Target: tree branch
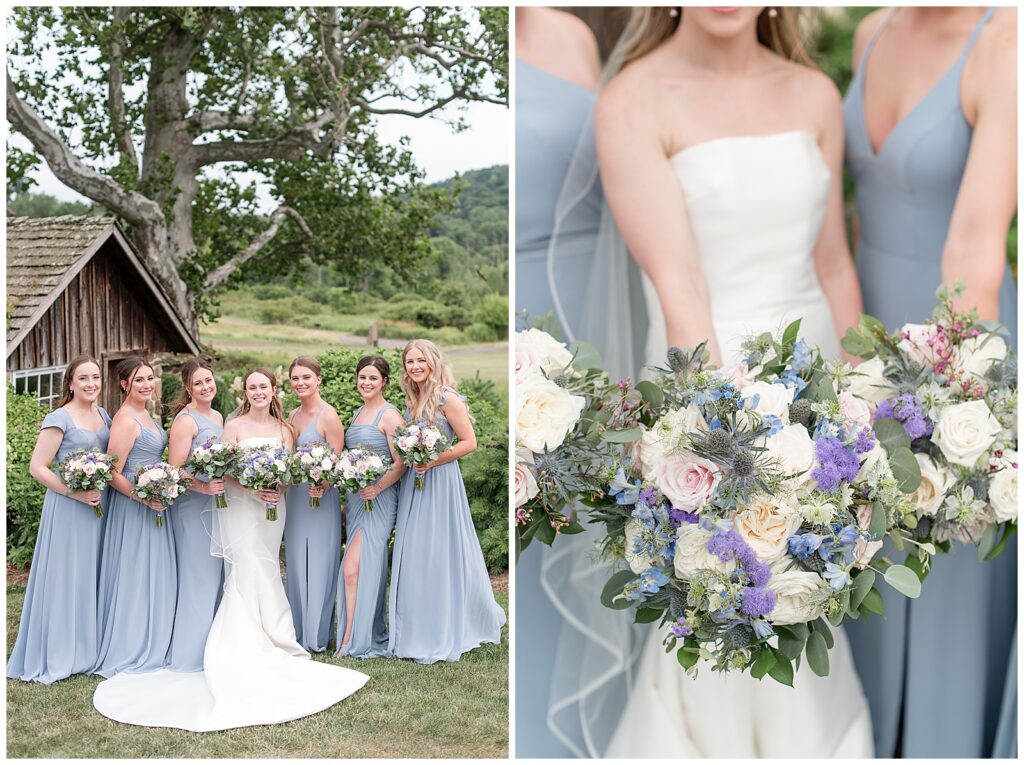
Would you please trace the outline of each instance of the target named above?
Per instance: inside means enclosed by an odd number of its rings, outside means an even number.
[[[158,204],[139,193],[127,191],[113,179],[94,170],[78,159],[62,139],[39,115],[36,111],[19,97],[9,68],[6,72],[6,94],[7,117],[13,128],[24,135],[43,158],[56,177],[69,187],[104,206],[133,225],[163,221],[163,215]]]
[[[462,91],[457,91],[418,111],[400,108],[380,108],[372,106],[370,101],[359,97],[353,99],[353,103],[368,113],[379,115],[403,115],[419,119],[443,108],[452,102],[467,97]],[[505,104],[503,100],[491,97],[474,99],[478,101],[484,101],[497,104]]]
[[[301,160],[307,151],[322,159],[328,159],[337,147],[337,136],[341,134],[337,128],[325,136],[321,136],[321,131],[332,122],[343,127],[347,120],[347,115],[340,117],[332,110],[325,110],[320,116],[270,139],[242,140],[228,140],[192,145],[191,157],[197,167],[223,162],[254,161],[269,159]]]
[[[123,88],[124,76],[122,65],[124,54],[124,30],[131,13],[131,8],[126,6],[118,6],[113,9],[113,24],[115,28],[110,48],[110,66],[108,76],[108,107],[111,119],[111,126],[118,149],[133,169],[137,179],[139,164],[134,144],[130,123],[126,117]]]
[[[240,266],[258,254],[263,248],[267,246],[276,235],[286,217],[291,218],[299,227],[307,237],[312,238],[312,233],[306,222],[296,210],[286,205],[281,205],[270,217],[270,225],[251,244],[228,261],[212,271],[207,277],[204,283],[204,289],[210,290],[224,285]]]

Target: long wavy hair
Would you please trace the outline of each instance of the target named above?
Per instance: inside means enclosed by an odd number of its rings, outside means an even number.
[[[151,363],[141,356],[128,356],[120,362],[116,369],[119,384],[119,388],[122,399],[126,397],[130,388],[134,374],[139,368],[144,367],[149,368],[152,372],[154,368]]]
[[[248,379],[255,374],[261,374],[267,377],[271,384],[271,399],[269,411],[272,418],[278,421],[280,425],[294,436],[294,430],[284,417],[282,404],[278,394],[278,382],[273,372],[261,367],[257,367],[250,370],[245,376],[242,383],[242,402],[232,415],[232,417],[247,415],[252,409],[246,391]]]
[[[88,355],[79,355],[71,360],[63,375],[60,393],[55,408],[62,407],[71,401],[73,397],[73,392],[71,386],[77,368],[86,363],[92,363],[96,365],[102,376],[102,368],[99,361],[93,357]],[[101,381],[101,393],[102,391],[102,379]]]
[[[408,342],[402,352],[402,371],[398,382],[406,397],[406,401],[410,416],[414,419],[424,419],[431,422],[435,421],[443,390],[447,387],[454,389],[456,382],[449,364],[445,361],[438,347],[431,341],[424,339],[415,339]],[[421,351],[425,357],[430,370],[422,388],[408,376],[405,365],[406,357],[413,349]]]
[[[213,373],[212,366],[206,360],[199,358],[195,358],[187,361],[182,365],[180,372],[180,376],[182,384],[182,388],[178,397],[171,406],[171,414],[172,418],[176,417],[192,400],[191,385],[192,387],[192,379],[197,370],[204,369]]]
[[[650,52],[659,46],[675,32],[682,20],[686,8],[654,7],[632,8],[626,28],[610,56],[608,70],[615,72],[630,62]],[[774,8],[777,13],[777,17],[771,17],[768,7],[759,14],[756,23],[758,42],[788,60],[812,67],[816,67],[803,42],[800,27],[802,17],[806,15],[805,9],[779,6]],[[675,15],[671,14],[674,9],[680,12]]]

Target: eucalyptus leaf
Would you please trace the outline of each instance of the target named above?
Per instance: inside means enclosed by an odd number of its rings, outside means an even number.
[[[872,425],[875,436],[890,457],[897,448],[902,447],[909,449],[911,442],[900,422],[891,418],[880,418]]]
[[[643,431],[639,428],[630,428],[621,430],[605,430],[601,435],[601,439],[608,443],[628,443],[640,440]]]
[[[855,356],[859,356],[865,359],[870,359],[876,355],[873,342],[864,336],[858,331],[852,327],[847,329],[846,333],[842,339],[841,344],[844,350]]]
[[[872,504],[871,516],[868,531],[876,539],[882,539],[886,534],[888,527],[888,522],[885,508],[877,501]]]
[[[811,625],[813,632],[822,636],[828,649],[832,649],[834,646],[834,638],[828,624],[824,619],[820,617],[810,624]]]
[[[1007,523],[1004,527],[1003,535],[1001,540],[994,550],[984,559],[987,560],[992,560],[999,556],[1004,550],[1008,541],[1013,535],[1017,533],[1017,527],[1016,523]]]
[[[678,661],[685,669],[689,669],[695,665],[699,660],[699,653],[696,653],[684,646],[678,649],[676,656]]]
[[[910,449],[906,447],[897,447],[889,451],[889,464],[902,492],[908,494],[913,492],[919,487],[921,480],[920,466]]]
[[[572,366],[581,371],[601,368],[601,360],[600,353],[591,345],[584,341],[574,341],[568,348],[574,355],[572,362]]]
[[[820,677],[826,677],[829,673],[829,666],[828,649],[824,636],[819,632],[815,632],[810,635],[807,642],[806,651],[807,661],[813,672]]]
[[[653,622],[659,619],[664,613],[664,609],[660,609],[647,607],[640,607],[637,610],[634,620],[635,623],[640,624],[644,624]]]
[[[752,677],[759,679],[763,678],[772,668],[777,662],[775,656],[770,647],[764,646],[760,651],[751,666],[750,672]]]
[[[634,603],[625,598],[614,599],[621,594],[626,585],[636,580],[638,576],[627,570],[623,570],[618,572],[611,577],[605,585],[601,594],[600,601],[605,607],[617,610],[624,610],[629,608]]]
[[[776,662],[769,668],[768,673],[772,678],[784,685],[792,687],[794,674],[793,667],[789,659],[782,652],[777,649],[771,649]]]
[[[648,380],[640,381],[636,386],[636,390],[640,392],[644,400],[654,411],[659,411],[664,401],[664,394],[660,387]]]
[[[850,591],[846,590],[839,595],[840,607],[836,612],[828,617],[828,620],[832,625],[837,627],[841,625],[846,612],[850,606]]]
[[[860,608],[884,616],[885,611],[883,598],[877,589],[871,589],[864,598]]]
[[[808,635],[805,625],[798,625],[805,628],[802,634],[795,634],[790,631],[779,633],[778,644],[778,650],[785,656],[790,659],[796,659],[803,651]],[[797,625],[788,625],[792,627]]]
[[[921,581],[913,571],[905,566],[897,564],[889,567],[886,571],[884,577],[886,582],[895,589],[910,598],[918,598],[921,592]]]
[[[927,574],[924,570],[922,563],[917,554],[912,552],[913,553],[907,555],[904,565],[908,568],[915,572],[919,579],[923,582]]]
[[[865,569],[858,574],[853,580],[853,589],[851,595],[851,608],[858,609],[873,586],[876,578],[875,572],[869,569]]]
[[[978,548],[977,553],[979,561],[984,561],[989,554],[996,549],[999,539],[999,527],[995,524],[991,524],[986,527],[978,544]]]

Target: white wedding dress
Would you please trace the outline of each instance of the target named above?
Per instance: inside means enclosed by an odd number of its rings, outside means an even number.
[[[713,325],[726,365],[740,360],[739,343],[748,333],[780,330],[794,319],[802,317],[801,335],[809,344],[820,346],[826,358],[839,358],[840,350],[832,316],[813,267],[812,253],[820,232],[829,190],[830,173],[813,136],[801,130],[764,136],[723,138],[696,145],[675,155],[671,160],[684,192],[687,212],[710,297]],[[722,676],[703,663],[696,679],[686,675],[673,654],[663,651],[664,630],[650,630],[631,693],[606,755],[610,757],[704,757],[871,758],[873,747],[869,713],[843,629],[834,629],[835,645],[830,654],[831,674],[820,679],[802,662],[792,689],[767,677],[759,682],[747,674]],[[647,362],[663,365],[667,347],[663,316],[652,284],[644,284],[651,321],[646,349]]]
[[[181,728],[192,731],[208,731],[285,722],[322,711],[359,690],[370,679],[364,673],[311,660],[310,655],[296,641],[293,622],[281,578],[279,554],[286,514],[284,498],[278,506],[278,520],[267,522],[265,505],[247,492],[229,483],[226,489],[227,509],[214,509],[213,550],[224,558],[225,589],[205,646],[203,672],[182,673],[165,670],[139,674],[121,673],[99,684],[92,703],[102,715],[121,722],[145,726]],[[239,446],[280,443],[277,439],[251,438],[241,440]]]

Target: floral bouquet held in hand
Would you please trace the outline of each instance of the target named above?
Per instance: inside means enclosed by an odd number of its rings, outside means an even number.
[[[280,491],[281,487],[296,482],[293,478],[289,451],[284,446],[262,446],[246,447],[241,450],[233,475],[234,479],[244,488],[254,491],[272,490]],[[266,521],[277,521],[277,503],[266,503]]]
[[[101,491],[111,480],[117,457],[105,453],[97,449],[78,450],[70,454],[59,466],[59,473],[66,486],[72,491]],[[98,518],[103,516],[103,508],[98,502],[94,507],[94,514]]]
[[[399,457],[409,466],[424,465],[437,459],[439,455],[451,446],[451,441],[436,427],[424,422],[411,422],[397,428],[392,442]],[[421,490],[424,486],[424,475],[418,472],[415,479],[415,488]]]
[[[135,476],[133,492],[139,499],[148,502],[154,502],[160,505],[160,509],[156,510],[156,526],[161,529],[164,524],[164,510],[177,498],[188,490],[191,484],[191,480],[182,469],[164,462],[140,467]]]
[[[363,489],[375,483],[390,469],[392,462],[365,445],[357,447],[343,452],[339,455],[331,476],[332,482],[341,489],[357,493]],[[364,498],[364,511],[369,512],[373,510],[372,500]]]
[[[890,456],[896,451],[912,453],[922,478],[909,507],[898,519],[908,541],[913,543],[905,562],[923,578],[929,570],[928,550],[948,551],[952,540],[978,545],[978,559],[991,560],[1000,554],[1017,528],[1017,359],[1002,337],[1006,330],[994,322],[980,322],[975,311],[959,312],[952,306],[963,287],[959,285],[950,293],[944,285],[936,292],[940,303],[926,324],[907,324],[891,336],[875,318],[863,315],[859,328],[849,330],[843,342],[845,349],[867,359],[842,381],[845,387],[864,402],[882,446]]]
[[[699,660],[711,661],[713,671],[744,671],[792,686],[795,662],[803,655],[814,674],[827,676],[834,628],[847,616],[858,619],[882,610],[882,598],[873,585],[878,574],[904,595],[918,597],[922,585],[913,570],[874,557],[910,503],[906,493],[917,489],[916,462],[908,452],[870,459],[877,443],[866,407],[850,395],[836,395],[834,381],[843,365],[825,362],[798,337],[798,320],[777,339],[766,333],[744,342],[745,362],[721,370],[708,365],[706,349],[669,351],[667,369],[656,370],[658,380],[608,390],[604,438],[612,445],[603,492],[588,501],[591,522],[605,525],[604,556],[629,568],[613,575],[604,588],[602,602],[613,610],[637,606],[636,621],[670,627],[664,643],[686,670],[696,673]]]
[[[338,458],[336,453],[325,442],[317,441],[296,448],[289,460],[293,478],[296,483],[308,483],[312,485],[318,485],[326,480],[330,481],[330,476]],[[309,507],[314,509],[320,507],[320,497],[310,496],[309,501]]]
[[[238,454],[238,450],[235,445],[221,442],[212,436],[194,449],[185,463],[184,468],[194,475],[204,475],[212,479],[222,479],[228,474],[233,472]],[[222,509],[227,507],[227,503],[223,493],[216,494],[215,506]]]

